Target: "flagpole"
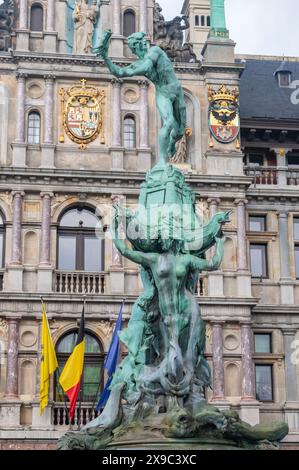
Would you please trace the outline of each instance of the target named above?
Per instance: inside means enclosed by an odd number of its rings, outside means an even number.
[[[79,407],[78,409],[79,413],[78,426],[78,430],[80,430],[81,424],[81,413],[82,395],[82,385],[84,374],[84,361],[83,363],[83,367],[81,379],[80,386],[79,403]],[[86,298],[86,294],[84,294],[83,297],[83,310],[85,310]]]
[[[55,372],[56,376],[58,371],[58,378],[57,382],[59,385],[62,391],[66,413],[67,418],[69,421],[69,413],[65,396],[64,392],[59,382],[59,377],[61,373],[59,366],[58,366]],[[45,304],[44,300],[42,296],[40,296],[41,304],[42,304],[42,308],[44,307],[46,312]]]
[[[89,415],[89,419],[91,419],[92,415],[92,412],[95,406],[101,385],[104,378],[105,370],[105,366],[104,368],[105,360],[103,363],[103,367],[101,373],[100,379],[97,391],[93,402],[92,405]],[[124,307],[126,300],[126,296],[122,301],[122,308]]]

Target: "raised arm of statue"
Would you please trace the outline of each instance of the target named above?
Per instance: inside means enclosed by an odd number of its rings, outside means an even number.
[[[113,241],[116,247],[120,252],[123,256],[140,265],[144,267],[150,267],[152,262],[154,260],[155,254],[138,252],[129,248],[126,244],[124,240],[119,237],[119,216],[120,216],[119,212],[118,207],[115,207],[115,212],[112,223],[111,230]]]
[[[196,270],[201,271],[214,271],[218,269],[220,267],[222,260],[224,252],[224,247],[225,237],[220,238],[216,237],[216,251],[214,255],[211,259],[212,260],[207,260],[199,258],[192,256],[191,267]]]
[[[190,25],[188,17],[184,15],[183,17],[182,15],[182,20],[183,20],[185,24],[180,26],[181,31],[182,30],[185,30],[189,28]]]

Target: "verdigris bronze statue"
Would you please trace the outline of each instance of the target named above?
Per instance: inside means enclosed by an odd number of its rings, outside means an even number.
[[[186,109],[183,91],[179,82],[174,72],[172,64],[165,52],[159,46],[148,47],[145,33],[139,32],[132,34],[128,39],[128,45],[132,51],[139,58],[136,62],[126,67],[119,67],[112,62],[108,55],[109,42],[112,32],[108,29],[104,34],[99,46],[93,51],[102,57],[111,73],[118,78],[138,76],[144,76],[150,80],[155,86],[156,92],[156,102],[163,124],[159,134],[159,159],[161,163],[167,162],[176,152],[175,143],[183,137],[186,126]]]
[[[134,213],[116,206],[113,222],[111,226],[114,243],[123,256],[140,265],[144,290],[133,305],[128,327],[120,333],[120,338],[127,348],[128,353],[116,370],[110,388],[111,392],[107,404],[99,417],[89,423],[79,432],[68,433],[59,440],[58,449],[120,449],[124,448],[197,449],[276,448],[278,443],[288,432],[287,423],[277,423],[270,426],[251,426],[241,421],[236,411],[222,412],[205,401],[205,389],[211,385],[210,368],[205,357],[205,328],[196,296],[198,280],[202,271],[218,270],[224,251],[224,238],[223,228],[229,219],[229,211],[217,213],[206,225],[196,210],[194,193],[186,184],[184,176],[178,168],[167,163],[168,151],[177,137],[179,122],[175,110],[180,104],[183,117],[182,91],[171,65],[164,53],[153,48],[147,51],[144,35],[137,33],[130,38],[131,48],[141,57],[134,65],[122,68],[116,67],[106,55],[110,34],[106,33],[99,50],[111,72],[119,77],[145,74],[155,84],[159,106],[166,103],[168,112],[162,114],[165,119],[163,132],[161,136],[160,161],[147,175],[140,192],[138,210]],[[213,257],[206,259],[206,252],[215,245]],[[172,127],[171,136],[165,135],[170,122]]]

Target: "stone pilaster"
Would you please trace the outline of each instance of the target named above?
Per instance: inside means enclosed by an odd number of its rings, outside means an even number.
[[[46,30],[44,33],[44,52],[56,52],[57,42],[57,33],[55,30],[55,0],[48,0],[47,5],[47,15]]]
[[[224,399],[224,373],[223,350],[223,322],[216,323],[212,323],[212,342],[213,364],[213,400],[219,401]]]
[[[19,324],[20,318],[14,317],[13,318],[7,317],[8,327],[8,335],[7,358],[7,372],[6,383],[5,396],[6,398],[14,400],[18,398],[18,355],[19,333]]]
[[[280,261],[280,288],[281,304],[294,304],[294,286],[291,278],[290,269],[289,237],[288,226],[288,214],[285,210],[278,213],[279,229],[279,239]]]
[[[42,168],[54,168],[54,156],[55,148],[53,134],[53,117],[54,95],[54,83],[55,77],[51,75],[45,75],[45,105],[44,128],[44,142],[42,146],[41,165]]]
[[[123,294],[125,289],[125,275],[123,265],[123,258],[115,246],[112,239],[111,241],[112,246],[111,249],[111,257],[110,280],[110,290],[111,294]],[[113,206],[118,205],[125,208],[125,196],[121,195],[111,195],[111,199]]]
[[[121,170],[124,168],[124,164],[123,160],[124,152],[122,147],[121,136],[121,89],[123,81],[118,79],[112,79],[112,115],[113,117],[112,122],[111,153],[112,165],[112,169],[116,169]]]
[[[209,296],[214,297],[224,297],[224,285],[223,272],[220,270],[209,273],[208,278],[208,292]],[[209,215],[211,219],[218,211],[218,208],[221,201],[219,197],[215,196],[210,198],[207,200],[209,208]],[[211,258],[215,253],[215,247],[212,247],[210,251]]]
[[[19,15],[19,30],[16,31],[17,40],[16,43],[16,50],[21,51],[28,51],[29,49],[29,37],[28,14],[28,0],[20,0]]]
[[[19,73],[17,76],[17,88],[16,111],[16,132],[15,141],[12,145],[13,147],[12,166],[26,167],[26,150],[25,127],[25,91],[27,74]]]
[[[140,26],[139,30],[147,34],[148,32],[148,10],[147,12],[148,4],[148,0],[140,0]]]
[[[7,275],[7,291],[22,291],[23,274],[22,259],[22,210],[23,198],[25,193],[21,191],[12,191],[13,203],[12,232],[11,247],[11,258],[10,262],[8,266]]]
[[[242,392],[240,414],[241,419],[250,424],[254,425],[259,423],[259,403],[255,397],[255,388],[254,367],[252,355],[253,339],[251,327],[251,323],[243,323],[241,326],[241,342],[242,364]]]
[[[243,297],[251,297],[251,278],[248,267],[247,247],[246,228],[246,205],[248,201],[245,199],[236,199],[235,202],[237,214],[237,290],[238,296]]]
[[[114,57],[122,57],[124,52],[123,49],[123,38],[121,30],[121,0],[113,0],[112,10],[113,20],[113,35],[111,41],[111,55]]]
[[[277,164],[277,181],[279,186],[286,186],[287,184],[287,176],[288,168],[286,154],[291,151],[292,151],[292,149],[284,148],[272,148],[271,150],[276,154]]]
[[[148,92],[149,82],[146,80],[141,80],[138,82],[140,89],[140,138],[138,154],[138,169],[142,171],[148,171],[151,167],[151,151],[149,143],[149,117],[148,96]]]
[[[53,194],[49,192],[41,192],[40,194],[42,201],[42,214],[40,252],[40,259],[38,273],[38,279],[37,286],[40,293],[52,291],[52,276],[51,255],[50,251],[51,245],[51,199],[53,196]]]

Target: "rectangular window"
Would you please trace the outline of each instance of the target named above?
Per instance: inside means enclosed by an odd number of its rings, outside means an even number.
[[[248,154],[248,165],[251,166],[263,166],[264,162],[264,156],[261,154]]]
[[[76,268],[76,236],[68,236],[60,235],[58,243],[58,269],[68,271],[74,271]]]
[[[267,269],[267,246],[264,244],[251,244],[250,247],[250,255],[251,269],[252,277],[261,278],[259,277],[265,278],[268,276]]]
[[[296,245],[295,248],[295,266],[296,278],[299,279],[299,245]]]
[[[269,333],[255,333],[254,336],[254,349],[255,353],[263,353],[267,354],[272,352],[271,341],[271,334]]]
[[[256,396],[257,400],[265,402],[273,401],[273,376],[272,365],[255,365],[256,385]]]
[[[295,155],[293,154],[291,155],[287,155],[287,160],[288,166],[299,166],[299,155]]]
[[[299,218],[297,217],[296,216],[293,220],[294,234],[294,240],[299,241]]]
[[[255,232],[265,232],[266,230],[266,217],[264,216],[259,216],[251,215],[253,216],[249,216],[249,230]]]
[[[84,237],[84,271],[102,271],[102,244],[100,238],[94,237]]]

